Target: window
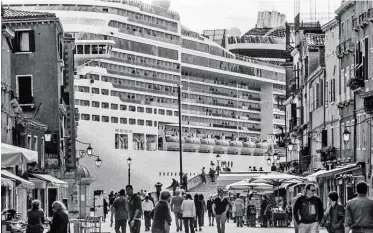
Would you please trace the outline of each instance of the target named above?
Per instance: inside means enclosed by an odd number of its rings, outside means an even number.
[[[131,118],[129,120],[129,124],[131,125],[135,125],[136,124],[136,120]]]
[[[111,123],[118,123],[118,117],[111,117]]]
[[[33,104],[33,88],[32,77],[31,75],[25,76],[18,75],[16,76],[17,80],[17,91],[19,99],[19,104]]]
[[[109,95],[109,90],[105,89],[102,89],[101,92],[103,95]]]
[[[146,126],[152,126],[152,121],[151,120],[147,120],[146,122]]]
[[[91,92],[94,94],[99,94],[99,88],[92,88]]]
[[[81,114],[81,120],[90,120],[90,115],[88,114]]]
[[[108,109],[109,107],[109,103],[103,102],[101,104],[102,109],[103,108]]]
[[[157,121],[154,121],[154,127],[157,127]]]
[[[90,101],[88,100],[80,100],[80,106],[90,106]]]
[[[16,31],[15,34],[13,41],[14,52],[35,52],[35,39],[34,32],[35,31],[31,30],[23,31]]]
[[[92,101],[92,107],[100,108],[98,107],[100,107],[100,103],[96,101]]]
[[[129,111],[136,112],[136,107],[134,106],[129,106]]]
[[[179,112],[178,111],[174,111],[174,116],[178,116]]]
[[[144,124],[144,120],[141,120],[139,119],[137,124],[143,126]]]
[[[111,104],[111,109],[116,110],[118,110],[118,104]]]
[[[109,116],[102,116],[102,122],[109,122]]]
[[[146,108],[146,113],[151,114],[152,114],[152,108]]]
[[[120,123],[123,124],[127,124],[127,118],[120,118]]]
[[[159,109],[158,113],[159,111],[159,115],[165,115],[165,110],[161,109]]]
[[[167,110],[167,116],[172,116],[172,112],[173,114],[172,110]]]
[[[100,116],[98,115],[92,115],[92,121],[94,121],[99,122],[100,120]]]
[[[144,107],[137,107],[137,112],[139,112],[143,113],[144,111]]]
[[[27,138],[27,145],[28,149],[31,149],[32,145],[31,144],[31,139],[32,141],[31,135],[28,135]]]
[[[125,111],[127,110],[127,105],[120,105],[120,110]]]

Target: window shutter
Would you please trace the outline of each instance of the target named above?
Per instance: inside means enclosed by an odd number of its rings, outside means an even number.
[[[12,39],[13,53],[19,52],[19,33],[17,32],[15,32],[15,37]]]
[[[32,31],[29,31],[29,44],[30,52],[35,52],[35,39],[34,30],[30,30]]]

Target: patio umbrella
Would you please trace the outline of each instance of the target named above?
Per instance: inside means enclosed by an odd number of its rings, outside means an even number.
[[[228,190],[246,190],[250,188],[264,189],[268,189],[272,187],[270,184],[264,183],[254,183],[250,182],[250,179],[246,179],[241,181],[240,181],[226,186],[225,189]]]

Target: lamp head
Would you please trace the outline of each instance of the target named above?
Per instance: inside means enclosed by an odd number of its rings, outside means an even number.
[[[92,154],[93,149],[90,144],[87,148],[87,152],[88,156],[91,156]]]
[[[271,164],[271,160],[268,156],[267,161],[268,166],[272,165]]]
[[[95,161],[97,167],[100,167],[102,164],[102,160],[98,157]]]
[[[345,144],[347,144],[349,142],[351,133],[348,131],[347,127],[345,127],[345,129],[343,133],[343,139]]]
[[[129,157],[127,160],[128,165],[131,165],[132,159]]]
[[[45,140],[45,142],[50,142],[51,140],[51,131],[48,129],[47,129],[44,136]]]

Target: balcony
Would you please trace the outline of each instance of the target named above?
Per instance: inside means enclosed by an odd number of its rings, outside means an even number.
[[[368,12],[366,12],[362,13],[359,17],[359,25],[362,29],[363,28],[368,25]]]
[[[19,96],[18,99],[18,101],[21,106],[24,105],[24,106],[27,105],[25,106],[30,105],[34,105],[34,97],[32,96]]]
[[[181,45],[181,40],[179,39],[170,39],[163,37],[161,37],[155,34],[151,35],[150,33],[145,33],[140,30],[139,32],[131,30],[120,28],[117,30],[121,33],[127,34],[135,36],[137,36],[153,40],[156,40],[161,42],[168,43],[176,45]],[[176,35],[175,37],[177,37]]]
[[[354,43],[353,43],[351,38],[347,40],[344,42],[344,50],[350,52],[354,52]]]
[[[123,59],[115,57],[111,57],[110,60],[116,61],[139,66],[143,66],[151,68],[164,70],[174,72],[179,72],[180,70],[180,69],[168,67],[163,66],[154,64],[152,64],[145,62],[140,62],[128,59]]]
[[[147,93],[152,93],[161,95],[172,96],[177,97],[177,92],[168,91],[164,90],[159,90],[152,88],[148,88],[137,86],[130,85],[124,84],[113,84],[113,87],[120,89],[132,90],[139,91]]]
[[[338,58],[343,58],[344,55],[343,51],[344,53],[343,49],[344,51],[344,46],[343,44],[339,44],[336,48],[336,54]]]
[[[168,26],[164,25],[159,25],[161,24],[146,21],[141,19],[133,18],[129,17],[128,20],[128,21],[137,23],[142,24],[153,27],[158,28],[169,31],[177,33],[178,31],[177,27]]]
[[[132,77],[137,78],[141,77],[147,80],[163,82],[171,83],[176,84],[180,83],[179,82],[178,80],[172,80],[164,78],[160,78],[156,76],[158,75],[153,75],[153,76],[145,74],[143,75],[141,74],[131,73],[119,71],[107,68],[108,73],[118,75]]]
[[[358,23],[359,24],[358,20],[359,22],[359,19],[358,18],[354,18],[352,21],[353,30],[358,31],[360,30]]]
[[[365,84],[363,79],[361,78],[353,78],[349,80],[346,85],[353,91],[357,91],[361,89],[362,88],[364,88]]]

